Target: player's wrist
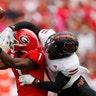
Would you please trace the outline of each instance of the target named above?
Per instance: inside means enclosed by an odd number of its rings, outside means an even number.
[[[35,78],[34,82],[33,83],[37,85],[40,81],[40,80]]]

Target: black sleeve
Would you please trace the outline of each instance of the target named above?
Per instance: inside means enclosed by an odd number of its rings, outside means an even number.
[[[37,85],[40,87],[45,89],[49,91],[55,92],[59,92],[67,83],[70,79],[70,77],[68,77],[64,76],[61,72],[59,72],[56,78],[55,82],[47,81],[40,81]]]
[[[31,30],[35,32],[38,37],[38,34],[40,31],[42,29],[32,23],[27,21],[21,21],[23,22],[19,22],[13,25],[15,26],[15,31],[17,31],[21,29],[26,28]]]

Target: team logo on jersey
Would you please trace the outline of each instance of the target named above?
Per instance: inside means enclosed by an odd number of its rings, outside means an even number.
[[[83,85],[84,85],[84,79],[81,77],[78,82],[77,85],[79,87]]]
[[[24,36],[21,36],[20,38],[21,42],[25,43],[25,44],[29,42],[28,38]]]
[[[57,65],[53,65],[54,68],[57,69]]]

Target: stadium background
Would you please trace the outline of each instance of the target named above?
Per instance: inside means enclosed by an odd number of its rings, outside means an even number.
[[[66,30],[73,32],[76,34],[80,43],[79,48],[77,52],[78,56],[79,56],[81,65],[82,65],[88,68],[90,72],[87,77],[88,82],[93,89],[96,90],[96,0],[1,0],[0,2],[0,6],[4,8],[5,9],[7,13],[6,14],[0,21],[0,32],[7,26],[13,24],[14,24],[17,22],[25,20],[27,21],[34,22],[34,23],[42,28],[52,28],[56,31],[58,32]],[[6,69],[8,70],[0,70],[0,96],[17,96],[16,88],[15,83],[15,79],[11,69]],[[49,95],[47,96],[56,96],[56,94],[49,93]],[[45,78],[46,80],[46,77]]]

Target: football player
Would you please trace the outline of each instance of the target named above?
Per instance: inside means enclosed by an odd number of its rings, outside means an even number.
[[[32,86],[29,85],[21,86],[19,80],[18,80],[20,75],[29,74],[41,80],[45,79],[44,78],[44,71],[45,61],[45,57],[42,51],[39,47],[39,44],[38,39],[34,32],[28,29],[23,29],[19,30],[13,34],[13,37],[12,34],[7,38],[6,37],[7,36],[6,32],[2,32],[0,36],[3,38],[0,38],[1,39],[2,39],[0,43],[1,43],[0,51],[0,58],[1,62],[0,65],[0,69],[12,68],[12,70],[14,74],[16,79],[16,83],[18,96],[47,96],[47,91],[44,89],[42,89],[36,85],[32,85]],[[6,54],[6,52],[1,48],[1,47],[5,45],[8,45],[4,47],[8,47],[5,49],[8,49]],[[5,36],[5,39],[3,37],[1,36]]]
[[[84,76],[82,75],[88,73],[88,70],[84,67],[80,65],[78,55],[77,57],[76,52],[78,48],[78,41],[76,37],[73,33],[69,32],[63,32],[57,33],[52,29],[41,29],[37,26],[29,22],[23,21],[25,22],[20,22],[12,26],[7,27],[12,29],[10,30],[19,30],[23,28],[27,28],[34,31],[38,36],[41,43],[45,50],[44,50],[46,58],[46,68],[48,75],[50,79],[50,81],[44,81],[40,80],[29,74],[21,75],[19,78],[20,83],[21,81],[21,86],[30,85],[36,85],[40,87],[48,90],[54,92],[58,93],[58,96],[92,96],[96,96],[96,92],[90,88],[90,87],[87,83]]]

